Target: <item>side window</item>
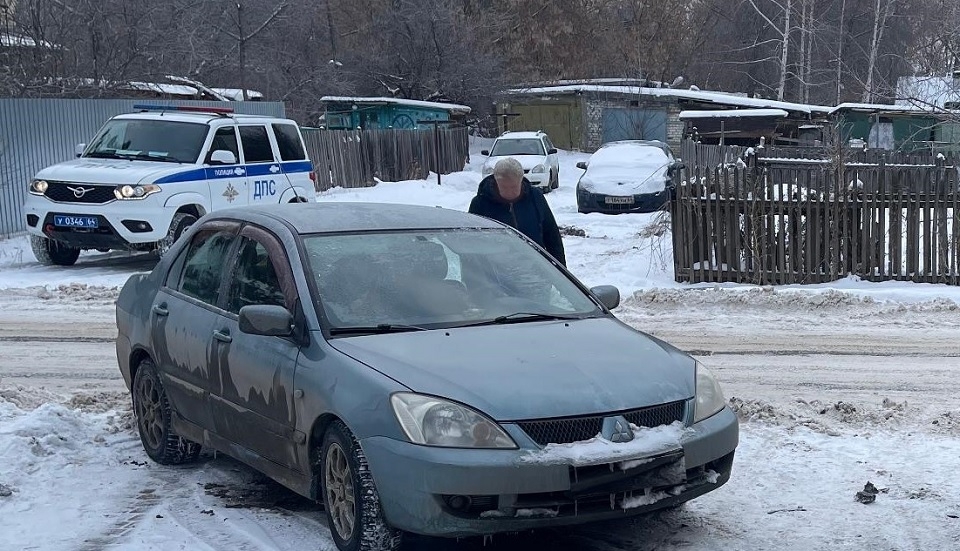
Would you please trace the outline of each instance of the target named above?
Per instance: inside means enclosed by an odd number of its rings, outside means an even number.
[[[236,238],[234,231],[225,230],[198,233],[185,256],[183,272],[180,285],[180,291],[187,295],[212,305],[218,304],[223,268],[226,262],[229,249]]]
[[[304,151],[299,133],[296,126],[289,124],[275,124],[272,125],[276,138],[279,152],[282,161],[291,161],[306,160],[306,155]]]
[[[226,310],[238,314],[241,308],[250,305],[269,305],[286,306],[284,294],[275,267],[265,247],[260,243],[252,239],[243,237],[238,252],[238,258],[231,281]]]
[[[208,153],[206,159],[206,163],[210,165],[212,155],[215,151],[222,150],[229,151],[233,153],[238,162],[240,157],[238,143],[234,126],[220,127],[216,132],[213,139]]]
[[[240,126],[239,130],[246,164],[254,163],[273,162],[274,158],[266,127],[262,126]]]
[[[552,143],[549,138],[545,136],[544,138],[545,150],[548,151],[555,148],[555,147]]]

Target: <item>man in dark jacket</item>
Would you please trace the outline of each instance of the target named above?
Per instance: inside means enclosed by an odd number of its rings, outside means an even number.
[[[506,158],[497,162],[492,173],[480,182],[477,194],[470,203],[469,212],[499,221],[516,229],[541,246],[559,262],[565,266],[565,255],[559,229],[551,210],[542,192],[533,186],[524,178],[521,164],[514,158]]]

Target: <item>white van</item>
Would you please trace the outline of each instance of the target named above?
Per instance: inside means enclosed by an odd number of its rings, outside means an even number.
[[[114,249],[166,251],[200,216],[219,209],[248,204],[306,202],[315,196],[315,176],[297,123],[288,119],[233,114],[229,108],[135,106],[137,113],[116,116],[106,122],[89,145],[82,144],[77,147],[78,158],[42,169],[30,183],[24,212],[34,254],[42,264],[74,265],[82,249],[105,251]]]

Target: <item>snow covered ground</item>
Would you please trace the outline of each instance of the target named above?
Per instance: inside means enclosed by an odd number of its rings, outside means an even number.
[[[656,215],[579,215],[572,190],[580,171],[574,167],[586,154],[562,154],[561,188],[547,196],[560,224],[583,229],[587,237],[565,236],[570,269],[589,285],[613,283],[625,293],[624,305],[616,312],[623,320],[695,354],[715,372],[742,421],[741,442],[729,484],[676,510],[621,522],[495,538],[486,550],[808,549],[960,549],[960,413],[960,289],[933,285],[863,283],[847,279],[832,284],[773,289],[748,286],[685,286],[673,282],[669,233],[659,235]],[[114,356],[113,300],[129,274],[153,267],[150,256],[86,254],[75,268],[54,269],[37,266],[25,238],[0,241],[0,550],[191,549],[334,549],[319,509],[229,458],[208,456],[196,467],[168,468],[151,463],[141,449]],[[465,209],[479,182],[481,157],[475,155],[467,171],[435,180],[381,184],[373,189],[326,191],[317,200],[403,202]],[[481,549],[483,541],[452,542],[422,539],[411,540],[406,549]],[[881,490],[874,504],[858,504],[853,497],[869,480]]]

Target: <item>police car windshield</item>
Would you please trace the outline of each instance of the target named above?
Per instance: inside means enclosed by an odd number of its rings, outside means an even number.
[[[97,158],[109,158],[181,163],[197,163],[209,127],[204,124],[171,121],[118,119],[109,121],[94,139],[83,156]]]

